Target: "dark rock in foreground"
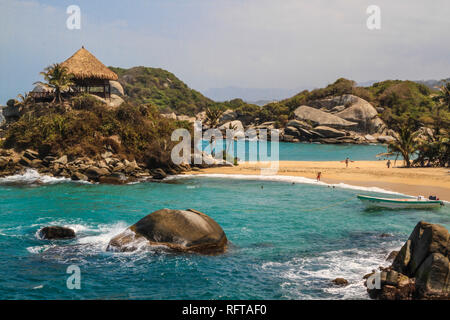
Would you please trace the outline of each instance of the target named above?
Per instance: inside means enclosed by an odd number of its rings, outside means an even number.
[[[183,252],[194,252],[206,254],[215,254],[222,253],[226,250],[227,244],[227,238],[221,227],[211,218],[205,214],[192,209],[184,210],[161,209],[148,215],[124,231],[110,240],[107,250],[114,251],[133,251],[142,246],[155,245],[163,245],[168,247],[173,250]]]
[[[450,235],[446,228],[442,226],[421,221],[416,226],[409,238],[395,258],[391,267],[383,269],[380,275],[380,280],[381,288],[367,289],[371,299],[392,300],[421,299],[450,299],[450,265],[449,261],[450,249]]]
[[[45,227],[40,230],[39,233],[42,239],[50,240],[67,239],[75,238],[75,231],[69,228],[58,226],[48,226],[50,227]]]

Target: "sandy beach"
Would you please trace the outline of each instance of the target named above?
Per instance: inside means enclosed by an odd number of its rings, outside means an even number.
[[[349,167],[346,168],[345,163],[337,161],[280,161],[277,175],[290,176],[299,176],[307,178],[315,179],[318,172],[322,173],[321,181],[332,184],[343,183],[359,186],[368,187],[376,187],[405,194],[414,196],[421,195],[428,197],[430,195],[437,195],[441,200],[450,201],[450,174],[448,168],[405,168],[395,167],[387,168],[385,161],[357,161],[349,163]],[[269,163],[259,162],[246,162],[234,167],[223,167],[202,169],[199,171],[192,171],[188,174],[232,174],[255,175],[261,174],[261,168],[269,168]],[[402,163],[397,162],[397,166]]]

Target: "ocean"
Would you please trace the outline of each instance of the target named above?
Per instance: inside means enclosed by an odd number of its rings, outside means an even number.
[[[254,177],[213,175],[172,177],[163,182],[145,182],[118,186],[88,184],[41,176],[31,170],[25,174],[0,179],[0,299],[368,299],[362,277],[379,266],[389,264],[385,259],[390,252],[401,247],[418,221],[423,220],[450,227],[450,206],[435,210],[366,210],[355,196],[359,193],[392,197],[397,195],[374,188],[361,188],[342,184],[333,186],[298,177]],[[222,226],[230,242],[228,251],[224,255],[210,256],[170,253],[159,247],[130,253],[106,252],[106,246],[111,238],[146,215],[161,208],[183,209],[192,208],[208,214]],[[279,157],[289,161],[303,159],[308,154],[313,159],[340,160],[344,157],[361,160],[374,160],[381,146],[338,146],[306,145],[308,152],[292,150],[299,145],[281,144]],[[77,239],[60,241],[41,240],[36,231],[47,225],[61,225],[73,228],[77,234]],[[67,288],[67,268],[72,265],[78,266],[81,273],[81,289]],[[338,277],[346,278],[351,284],[346,287],[336,287],[330,281]]]

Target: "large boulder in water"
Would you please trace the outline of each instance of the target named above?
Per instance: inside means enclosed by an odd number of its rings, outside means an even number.
[[[381,283],[381,288],[368,290],[369,294],[372,298],[379,299],[450,299],[450,265],[449,261],[450,253],[450,235],[446,228],[442,226],[421,221],[416,226],[409,238],[395,258],[392,266],[383,270],[380,275]]]
[[[75,237],[75,231],[71,229],[66,227],[58,226],[50,226],[42,228],[39,232],[39,236],[43,239],[50,240],[67,239],[70,239]]]
[[[176,251],[185,252],[194,252],[206,254],[211,254],[222,253],[226,250],[227,244],[227,238],[223,230],[212,218],[201,212],[192,209],[184,210],[161,209],[148,215],[121,233],[110,240],[107,250],[114,251],[133,251],[142,246],[153,245],[164,245]]]

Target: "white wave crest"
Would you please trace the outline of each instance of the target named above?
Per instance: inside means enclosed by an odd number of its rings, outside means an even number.
[[[269,175],[255,175],[233,174],[187,174],[185,175],[179,175],[168,177],[165,180],[182,179],[202,177],[211,178],[234,179],[239,180],[268,181],[288,183],[295,183],[316,185],[333,187],[347,189],[365,191],[382,193],[400,195],[404,194],[376,187],[367,187],[351,185],[343,183],[333,184],[328,184],[324,182],[313,179],[303,177],[293,176]]]
[[[112,238],[117,235],[124,231],[129,225],[124,222],[119,222],[112,224],[102,224],[98,225],[95,229],[91,227],[86,227],[86,229],[95,234],[82,237],[78,238],[77,242],[80,244],[87,244],[92,245],[98,248],[103,251],[105,251],[108,244],[111,239]]]
[[[281,287],[285,297],[291,299],[321,299],[325,295],[330,299],[366,299],[368,297],[364,283],[363,276],[369,273],[381,266],[386,266],[390,264],[386,259],[388,251],[397,250],[401,247],[401,242],[396,242],[389,245],[385,252],[374,250],[368,250],[352,249],[327,252],[321,254],[317,256],[309,257],[295,258],[283,263],[277,262],[270,262],[264,263],[261,267],[264,271],[273,272],[274,276],[280,278],[282,282]],[[343,278],[350,282],[348,286],[342,287],[333,285],[332,280],[338,278]],[[311,294],[313,287],[316,292]]]
[[[62,177],[55,177],[44,175],[39,174],[36,170],[32,169],[28,169],[22,174],[18,174],[0,178],[0,184],[51,184],[64,182],[71,181],[71,179]]]

